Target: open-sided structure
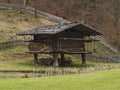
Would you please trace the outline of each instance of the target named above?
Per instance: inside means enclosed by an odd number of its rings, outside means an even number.
[[[90,42],[97,41],[88,37],[99,35],[101,35],[101,33],[90,27],[86,25],[80,24],[82,23],[73,22],[71,23],[65,23],[52,25],[40,27],[35,28],[31,30],[26,31],[18,33],[18,35],[31,35],[35,38],[34,39],[29,41],[29,47],[28,45],[29,51],[27,52],[34,54],[34,59],[35,63],[38,63],[38,54],[44,53],[45,54],[52,54],[53,56],[53,65],[55,66],[59,66],[58,60],[58,56],[60,53],[61,58],[61,62],[65,63],[64,62],[64,54],[81,54],[82,60],[82,64],[85,65],[86,65],[85,54],[89,54],[93,52],[91,51],[90,51],[85,48],[85,44]]]

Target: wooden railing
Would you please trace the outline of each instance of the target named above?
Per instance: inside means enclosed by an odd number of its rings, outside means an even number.
[[[23,41],[24,40],[15,40],[17,41],[12,41],[4,42],[0,43],[0,49],[13,47],[16,46],[24,46],[28,45],[28,43]]]

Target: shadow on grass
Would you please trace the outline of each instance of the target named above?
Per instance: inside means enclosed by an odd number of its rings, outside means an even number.
[[[87,68],[96,66],[93,64],[87,64],[87,66],[82,66],[82,64],[80,63],[72,63],[72,65],[67,67],[57,67],[48,66],[38,65],[34,65],[33,62],[21,62],[16,64],[20,67],[22,67],[29,70],[47,70],[51,68],[52,67],[53,69],[57,69],[60,70],[58,69],[62,70],[71,68],[72,69],[76,69],[81,70]]]
[[[38,69],[43,70],[49,68],[48,66],[38,65],[33,64],[33,62],[31,61],[27,62],[20,62],[16,64],[22,67],[24,67],[28,69],[33,69],[31,70],[35,69]]]

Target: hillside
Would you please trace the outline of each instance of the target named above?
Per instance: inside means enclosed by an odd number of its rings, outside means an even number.
[[[0,36],[0,42],[2,42],[14,40],[24,39],[24,38],[17,36],[16,37],[16,33],[21,31],[26,30],[33,28],[37,26],[49,25],[50,24],[55,24],[55,22],[52,22],[40,17],[34,18],[34,15],[32,14],[27,13],[19,14],[19,11],[13,10],[0,10],[0,33],[1,31]],[[35,69],[40,69],[42,68],[37,66],[33,67],[33,56],[31,54],[27,54],[25,53],[28,49],[27,50],[27,46],[23,46],[21,47],[14,47],[6,49],[1,49],[0,52],[0,61],[1,65],[0,66],[0,70],[2,69],[6,70],[8,69],[12,69],[12,70],[17,67],[17,69],[30,69],[37,68]],[[104,52],[110,54],[108,55],[113,55],[114,53],[107,48],[102,45],[98,43],[96,43],[96,47],[97,51],[96,55],[104,56]],[[75,59],[73,56],[73,60],[74,59],[78,62],[79,62],[78,64],[81,65],[81,61],[80,63],[79,61],[79,59]],[[46,57],[46,55],[41,56],[40,54],[41,57]],[[93,63],[91,64],[98,65],[94,63]],[[89,63],[88,66],[90,65]],[[76,66],[75,64],[74,66]]]
[[[36,27],[41,26],[53,24],[56,22],[52,22],[40,17],[36,18],[34,18],[34,15],[27,13],[20,14],[19,11],[13,10],[0,10],[0,42],[10,41],[14,40],[18,40],[22,38],[21,37],[17,37],[16,34],[18,32],[28,30]]]
[[[41,11],[53,14],[64,18],[65,19],[72,21],[80,21],[85,23],[93,27],[94,27],[102,32],[104,37],[105,37],[108,42],[119,49],[120,47],[120,24],[120,0],[49,0],[51,1],[45,0],[37,0],[36,4],[36,8]],[[20,1],[18,0],[9,0],[11,4],[12,3],[19,5],[17,6],[23,5],[23,0]],[[32,0],[27,0],[29,2],[25,3],[27,4],[27,6],[35,7],[35,2]],[[0,0],[0,2],[5,3],[7,3],[8,2],[4,0]],[[17,2],[19,1],[19,3]]]
[[[15,10],[0,10],[0,42],[4,42],[14,40],[24,39],[24,38],[16,36],[16,33],[21,31],[26,30],[33,28],[37,26],[42,26],[51,24],[55,24],[55,23],[40,17],[34,18],[34,15],[29,13],[27,13],[19,14],[19,11]],[[12,70],[16,69],[21,70],[30,70],[37,69],[39,70],[49,68],[47,67],[41,66],[41,67],[33,65],[33,56],[30,54],[28,54],[24,53],[28,50],[27,46],[23,46],[19,47],[13,47],[4,49],[0,49],[0,70]],[[114,53],[107,48],[102,45],[98,43],[96,43],[96,47],[97,51],[95,55],[99,55],[104,57],[105,54],[103,53],[108,53],[110,56],[114,54]],[[72,67],[74,66],[78,68],[79,69],[81,69],[81,63],[80,58],[77,58],[73,56],[69,56],[72,57],[73,63]],[[99,64],[91,62],[89,62],[88,60],[87,65],[91,67],[93,66],[97,66]],[[48,56],[44,55],[40,55],[40,57],[50,57]],[[99,65],[106,65],[106,63],[102,64]],[[113,64],[115,65],[119,65],[119,63],[117,64]],[[90,46],[89,48],[91,48]],[[107,65],[109,65],[108,63]]]
[[[17,36],[16,33],[22,31],[28,30],[34,28],[38,26],[43,26],[48,25],[55,24],[55,22],[50,21],[46,19],[39,17],[35,18],[33,14],[27,13],[20,14],[18,10],[1,10],[0,8],[0,43],[8,41],[21,40],[25,39],[22,37]],[[28,50],[27,46],[15,46],[17,47],[4,48],[0,48],[0,70],[13,70],[18,69],[23,70],[28,69],[26,70],[33,69],[31,70],[36,69],[41,69],[45,67],[34,66],[33,63],[33,56],[31,54],[27,54],[26,51],[28,51]],[[40,56],[43,57],[47,57],[44,55]],[[30,38],[32,37],[27,37]]]
[[[37,8],[45,12],[51,13],[58,16],[63,17],[65,19],[72,21],[80,21],[85,23],[99,30],[103,33],[104,38],[106,38],[106,40],[114,46],[118,48],[119,50],[120,46],[120,13],[120,0],[50,0],[52,1],[44,0],[40,0],[40,1]],[[33,2],[30,0],[29,0],[30,6]]]

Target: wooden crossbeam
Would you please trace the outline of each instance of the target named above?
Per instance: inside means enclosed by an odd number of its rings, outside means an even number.
[[[57,54],[63,53],[66,54],[90,54],[93,53],[88,51],[82,52],[66,52],[60,51],[56,51]],[[43,54],[52,54],[56,52],[53,51],[29,51],[25,53],[31,53],[32,54],[36,53]]]

